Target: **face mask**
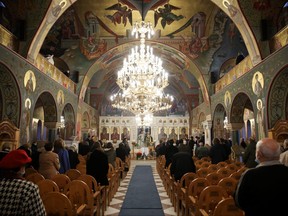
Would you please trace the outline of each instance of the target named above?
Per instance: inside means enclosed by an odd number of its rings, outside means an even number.
[[[183,144],[186,145],[186,141],[183,141]]]
[[[173,146],[176,146],[176,143],[173,143]]]

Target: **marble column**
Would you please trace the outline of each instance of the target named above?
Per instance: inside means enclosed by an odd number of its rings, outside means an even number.
[[[204,145],[207,144],[211,146],[211,142],[212,144],[211,140],[212,136],[211,136],[212,120],[207,120],[203,122],[202,121],[202,125],[205,133],[205,141]]]

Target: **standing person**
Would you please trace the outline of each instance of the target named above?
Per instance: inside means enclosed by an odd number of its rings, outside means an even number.
[[[186,139],[181,139],[179,140],[179,144],[178,148],[179,152],[186,152],[191,154],[192,153],[192,149],[191,151],[189,144],[188,146],[187,141]]]
[[[172,139],[167,142],[167,146],[165,150],[166,150],[165,153],[165,157],[166,161],[165,164],[165,168],[167,168],[172,161],[172,158],[175,153],[179,152],[178,147],[177,149],[176,142]]]
[[[107,155],[108,159],[108,163],[110,163],[114,166],[112,167],[115,167],[116,156],[116,152],[115,151],[112,143],[110,142],[108,142],[105,147],[104,149],[104,153]]]
[[[222,161],[228,160],[227,159],[227,149],[224,143],[223,145],[218,138],[214,138],[213,141],[213,146],[211,147],[209,156],[211,157],[211,162],[212,164],[216,164]]]
[[[52,177],[59,173],[60,165],[59,157],[57,153],[52,152],[53,148],[53,144],[49,142],[44,145],[45,151],[40,154],[39,157],[39,173],[43,175],[44,177],[48,179],[52,179]]]
[[[179,153],[175,153],[172,157],[172,160],[170,170],[171,176],[173,176],[175,180],[176,181],[180,180],[184,174],[188,173],[189,172],[196,172],[196,167],[192,158],[192,156],[190,153],[186,152],[177,152]]]
[[[116,157],[119,157],[124,163],[126,160],[126,154],[125,147],[123,143],[120,143],[118,147],[117,149],[116,147]]]
[[[94,151],[91,154],[87,160],[86,168],[86,172],[88,175],[92,175],[100,185],[104,186],[105,185],[109,185],[108,178],[107,176],[109,167],[108,161],[108,157],[107,156],[103,151],[99,142],[95,142],[93,147]]]
[[[70,168],[72,169],[76,169],[76,167],[80,162],[78,157],[77,148],[75,144],[73,144],[69,147],[68,152],[69,156]]]
[[[256,157],[259,162],[256,168],[249,169],[241,176],[235,194],[235,202],[237,206],[244,210],[246,216],[258,216],[287,215],[287,201],[285,198],[288,193],[288,189],[287,185],[288,179],[288,168],[279,162],[280,150],[280,146],[274,139],[265,138],[257,142],[256,149]]]
[[[206,145],[205,147],[203,142],[200,142],[199,145],[200,146],[196,148],[195,155],[198,159],[200,159],[204,157],[208,157],[209,155],[209,150]]]
[[[240,144],[244,150],[247,146],[247,145],[244,138],[241,138],[241,140]]]
[[[243,163],[244,163],[246,167],[251,168],[252,168],[256,167],[257,163],[255,160],[256,159],[255,155],[256,149],[256,144],[257,144],[254,138],[250,137],[252,138],[249,138],[249,143],[244,152],[243,159]]]
[[[13,150],[6,155],[0,162],[0,215],[6,215],[4,216],[15,215],[23,216],[28,215],[46,216],[45,208],[42,201],[40,197],[39,190],[38,186],[33,183],[29,181],[24,180],[23,176],[25,173],[25,166],[33,161],[27,154],[24,150]]]
[[[59,172],[61,174],[66,174],[64,173],[70,169],[70,164],[68,151],[65,149],[64,144],[64,140],[60,139],[58,139],[54,141],[54,152],[58,154],[60,163],[60,167]]]

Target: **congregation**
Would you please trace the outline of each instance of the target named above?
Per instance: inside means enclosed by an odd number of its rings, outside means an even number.
[[[214,138],[211,146],[203,145],[205,141],[204,137],[189,138],[191,139],[169,140],[161,140],[155,149],[159,175],[163,177],[163,182],[168,194],[170,189],[162,172],[168,172],[172,181],[185,187],[183,181],[186,177],[186,188],[193,179],[188,180],[187,176],[196,174],[199,178],[204,177],[208,179],[209,173],[204,174],[207,167],[201,166],[200,161],[209,161],[209,166],[218,165],[222,163],[229,164],[240,164],[237,186],[231,195],[235,200],[238,209],[242,209],[245,215],[271,215],[276,211],[280,213],[284,208],[273,209],[269,207],[268,203],[278,203],[283,201],[274,198],[280,191],[284,193],[285,183],[288,179],[287,157],[288,139],[281,146],[274,140],[266,138],[256,142],[254,138],[250,138],[243,148],[243,139],[241,145],[236,144],[238,148],[242,148],[242,155],[236,153],[230,140]],[[120,180],[124,177],[124,167],[128,168],[131,157],[131,152],[128,141],[125,137],[116,149],[111,142],[106,143],[94,136],[88,136],[86,140],[78,144],[67,147],[62,139],[57,139],[54,143],[48,142],[41,148],[35,148],[35,143],[31,146],[23,145],[16,150],[11,150],[3,145],[0,164],[1,174],[0,206],[6,208],[1,208],[1,215],[29,215],[34,210],[36,215],[45,215],[48,207],[43,204],[43,196],[40,196],[41,188],[38,183],[45,179],[54,181],[61,174],[67,175],[70,170],[79,170],[79,176],[83,174],[91,176],[102,189],[98,192],[104,197],[106,192],[103,188],[111,191],[111,167],[114,171],[119,167],[117,159],[121,161],[122,170]],[[187,215],[185,208],[179,205],[180,196],[174,206],[179,215],[182,210],[182,215]],[[25,194],[28,193],[29,203],[19,201],[19,194]],[[42,177],[36,182],[29,178],[34,171]],[[271,188],[264,187],[269,182],[274,182]],[[100,208],[99,204],[98,214],[102,209],[102,216],[105,210]],[[266,192],[269,198],[264,199]],[[221,167],[216,168],[218,174]],[[33,200],[33,205],[27,205]],[[267,203],[263,208],[262,203]],[[15,202],[6,201],[10,199]],[[112,194],[109,199],[112,199]]]

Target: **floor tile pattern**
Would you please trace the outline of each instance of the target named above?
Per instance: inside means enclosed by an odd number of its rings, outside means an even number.
[[[151,165],[152,167],[153,175],[155,182],[160,198],[165,215],[166,216],[173,216],[177,215],[164,188],[160,177],[157,172],[156,167],[156,161],[154,160],[131,160],[131,166],[126,176],[123,180],[121,180],[120,186],[118,190],[107,209],[105,212],[105,216],[118,216],[119,213],[126,194],[130,181],[131,178],[136,165]]]

